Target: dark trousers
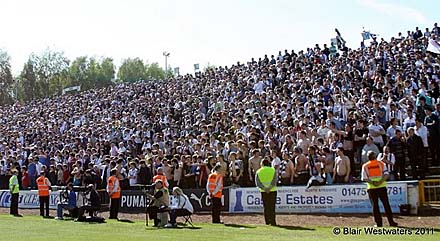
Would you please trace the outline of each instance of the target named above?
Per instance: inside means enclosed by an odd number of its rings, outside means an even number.
[[[176,222],[177,217],[186,216],[192,214],[186,209],[172,209],[170,212],[170,222],[171,224],[175,224]]]
[[[49,197],[51,196],[39,196],[40,210],[40,216],[44,216],[48,217],[49,215]]]
[[[83,217],[85,212],[87,211],[90,217],[93,217],[94,212],[99,211],[101,207],[97,206],[83,206],[78,209],[78,217],[79,219]]]
[[[147,208],[147,212],[149,216],[150,219],[154,220],[154,226],[158,226],[160,223],[160,221],[157,214],[159,213],[168,212],[168,207],[164,207],[166,206],[160,208],[156,206],[152,205],[149,205]]]
[[[110,214],[109,219],[116,219],[118,218],[118,214],[120,206],[120,198],[111,198],[110,203]]]
[[[344,155],[348,156],[350,161],[350,175],[353,177],[357,176],[356,175],[356,170],[354,156],[355,154],[353,150],[344,150]]]
[[[267,193],[265,192],[261,192],[262,196],[264,211],[265,223],[268,225],[276,225],[275,208],[277,194],[276,190],[275,192],[271,192]]]
[[[405,158],[405,157],[402,156],[401,158],[400,156],[398,157],[396,156],[395,171],[395,176],[397,180],[405,180],[406,178]]]
[[[11,199],[10,210],[10,214],[13,215],[18,215],[18,205],[19,197],[19,193],[13,193],[15,194],[11,194]]]
[[[222,205],[221,198],[214,197],[213,196],[211,200],[212,202],[212,223],[221,223],[220,217]]]
[[[432,136],[428,137],[428,142],[430,154],[432,159],[431,160],[431,166],[436,166],[440,164],[440,137],[438,136]]]
[[[379,198],[382,203],[388,220],[388,221],[390,225],[394,224],[392,211],[389,202],[387,192],[387,187],[382,187],[384,188],[369,189],[368,192],[371,204],[373,208],[373,212],[375,223],[376,221],[377,226],[381,226],[383,225],[382,220],[382,218],[379,207]]]

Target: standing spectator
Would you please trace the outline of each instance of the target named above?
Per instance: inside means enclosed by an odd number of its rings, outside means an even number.
[[[324,171],[326,179],[326,183],[328,184],[332,184],[334,181],[333,177],[334,173],[335,157],[334,155],[328,147],[324,147],[323,150],[324,157],[323,161],[324,167]]]
[[[380,199],[384,207],[387,218],[390,226],[395,227],[398,225],[393,219],[392,211],[388,200],[388,196],[386,186],[386,181],[388,177],[389,173],[384,163],[376,159],[376,154],[372,151],[368,151],[368,157],[369,161],[362,166],[362,180],[367,183],[367,190],[373,210],[374,219],[378,228],[383,226],[378,200]]]
[[[394,137],[393,137],[388,141],[387,146],[389,146],[390,150],[390,152],[394,154],[395,158],[395,167],[394,165],[395,171],[395,178],[398,180],[405,180],[406,178],[406,167],[405,163],[406,157],[406,143],[405,139],[402,135],[401,130],[397,129],[396,128]]]
[[[22,176],[22,188],[23,190],[27,190],[28,189],[30,184],[30,180],[28,172],[26,166],[24,166],[21,168]]]
[[[368,152],[371,151],[373,151],[377,156],[380,152],[378,148],[373,142],[373,137],[369,136],[368,135],[366,143],[363,147],[361,152],[362,154],[362,163],[364,163],[368,161]]]
[[[421,180],[425,178],[425,163],[420,154],[424,147],[423,146],[423,142],[421,137],[415,134],[415,132],[414,127],[410,127],[408,130],[408,136],[406,140],[409,160],[411,166],[413,179],[417,180],[420,175]]]
[[[256,185],[259,189],[261,193],[263,202],[265,222],[267,226],[268,225],[276,226],[275,206],[276,202],[277,193],[277,189],[276,185],[278,181],[278,176],[274,167],[271,167],[270,157],[265,157],[262,162],[261,167],[257,172],[255,178]]]
[[[212,223],[222,223],[220,219],[222,204],[221,200],[222,196],[223,184],[223,179],[222,166],[218,163],[213,169],[210,175],[209,175],[207,184],[206,188],[212,202]]]
[[[424,169],[421,170],[424,172],[429,172],[429,169],[427,165],[427,158],[429,146],[428,137],[428,129],[423,125],[423,121],[420,119],[416,119],[415,134],[421,137],[423,144],[423,148],[417,152],[421,154],[421,161],[423,164]]]
[[[262,158],[261,158],[259,149],[253,149],[252,151],[252,155],[249,159],[248,171],[249,175],[249,180],[252,182],[254,182],[254,178],[257,170],[259,171]]]
[[[55,186],[57,183],[57,176],[55,168],[53,165],[50,165],[49,173],[48,174],[48,178],[51,184],[52,182]]]
[[[395,165],[396,160],[395,159],[395,155],[392,153],[390,153],[390,149],[388,146],[384,146],[383,148],[383,152],[381,153],[377,156],[377,160],[382,161],[384,164],[385,162],[386,167],[389,172],[389,176],[388,180],[392,181],[396,180],[396,176]]]
[[[131,188],[135,187],[137,185],[138,175],[138,169],[136,167],[136,163],[134,162],[130,162],[130,168],[128,172],[128,174],[129,184]]]
[[[107,187],[107,191],[109,195],[110,199],[110,215],[109,219],[118,219],[118,214],[120,206],[121,189],[119,180],[117,177],[117,171],[116,169],[112,169],[110,173],[111,175],[108,180]]]
[[[344,154],[344,150],[342,147],[338,147],[336,152],[337,156],[335,160],[335,164],[333,172],[333,177],[334,183],[348,183],[350,174],[350,162],[349,157],[345,156]]]
[[[366,140],[368,136],[368,130],[369,129],[365,128],[365,124],[364,120],[360,119],[358,121],[357,119],[357,124],[355,129],[354,142],[354,147],[356,150],[356,163],[360,164],[363,162],[362,155],[362,150],[365,144],[366,144]]]
[[[440,139],[439,116],[435,115],[432,111],[432,109],[429,105],[425,108],[425,112],[426,116],[424,120],[424,125],[428,130],[428,142],[429,150],[431,155],[432,165],[435,164],[440,164]]]
[[[51,184],[48,178],[45,177],[45,172],[41,171],[39,178],[37,178],[36,183],[37,183],[39,199],[40,207],[40,216],[47,217],[49,217],[49,204],[50,192]]]
[[[140,163],[140,168],[138,174],[138,179],[137,183],[143,185],[150,185],[152,182],[152,178],[151,169],[146,165],[145,160],[141,160]]]
[[[18,212],[19,192],[19,186],[18,179],[17,174],[18,176],[18,170],[16,169],[12,169],[11,171],[12,175],[9,180],[9,188],[11,196],[10,207],[10,214],[16,216],[20,216]]]
[[[384,141],[382,135],[385,135],[386,133],[383,127],[379,123],[379,118],[375,116],[374,115],[372,123],[370,124],[368,128],[369,130],[369,135],[371,135],[373,139],[373,143],[379,148],[382,148],[384,144]]]

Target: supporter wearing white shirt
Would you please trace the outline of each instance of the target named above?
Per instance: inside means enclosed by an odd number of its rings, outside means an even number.
[[[129,182],[130,186],[135,186],[137,183],[138,169],[136,168],[136,164],[134,162],[130,162],[130,168],[128,172],[128,174]]]
[[[428,146],[428,131],[427,129],[420,120],[416,120],[415,133],[417,135],[421,137],[423,142],[423,145],[426,149]]]
[[[386,133],[387,137],[388,141],[389,140],[395,136],[395,132],[396,130],[400,130],[402,133],[402,129],[401,127],[396,124],[398,124],[398,120],[396,118],[392,118],[390,122],[391,124],[387,129]]]
[[[408,109],[407,112],[407,116],[404,120],[403,123],[403,127],[405,131],[409,129],[407,128],[414,127],[416,124],[416,119],[414,114],[413,113],[412,109]]]
[[[378,118],[376,117],[373,118],[373,123],[369,125],[368,130],[369,130],[369,134],[372,136],[374,144],[378,145],[378,146],[382,147],[384,143],[383,140],[382,135],[384,135],[386,133],[384,129],[381,125],[378,124]]]
[[[281,164],[281,160],[277,155],[276,151],[272,151],[271,155],[273,159],[271,165],[274,169],[275,168],[277,174],[281,174],[279,173]]]
[[[390,176],[389,180],[391,181],[395,180],[395,173],[394,166],[396,161],[395,159],[395,155],[392,153],[390,153],[390,149],[388,146],[384,146],[383,151],[382,153],[378,154],[377,159],[378,160],[384,162],[388,170],[389,172],[390,170]]]

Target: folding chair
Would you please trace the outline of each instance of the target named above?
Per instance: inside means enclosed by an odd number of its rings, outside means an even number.
[[[193,226],[194,228],[192,217],[192,213],[188,212],[186,215],[182,216],[185,220],[184,225],[190,224],[192,228]]]
[[[194,228],[192,217],[192,213],[186,210],[180,209],[176,214],[177,217],[181,217],[185,219],[184,225],[190,224],[192,228],[193,226]]]

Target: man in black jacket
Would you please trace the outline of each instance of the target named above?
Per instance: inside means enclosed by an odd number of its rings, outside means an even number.
[[[408,155],[412,171],[413,180],[414,179],[418,179],[417,167],[417,165],[419,170],[421,180],[425,178],[425,174],[424,172],[425,168],[423,160],[421,158],[420,151],[423,150],[423,145],[422,138],[415,134],[414,127],[409,127],[408,130],[407,145]]]
[[[397,179],[400,180],[405,180],[406,178],[405,154],[406,148],[406,144],[402,135],[401,131],[397,128],[395,131],[395,136],[391,138],[387,144],[390,148],[390,152],[394,154],[396,162],[395,164],[395,168],[394,175],[399,178]]]
[[[143,185],[150,185],[152,180],[152,175],[151,170],[146,164],[144,160],[141,160],[140,163],[140,168],[139,170],[137,183]]]

